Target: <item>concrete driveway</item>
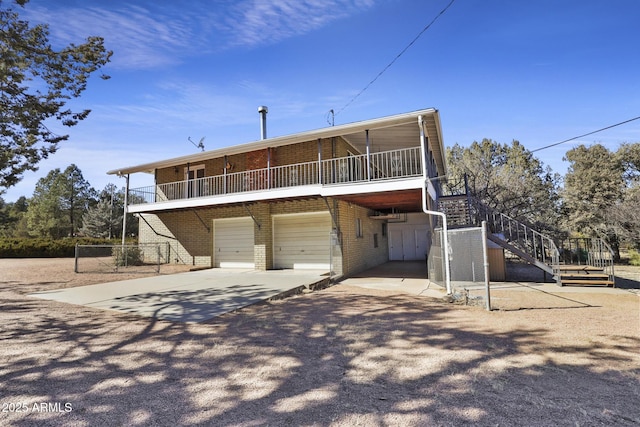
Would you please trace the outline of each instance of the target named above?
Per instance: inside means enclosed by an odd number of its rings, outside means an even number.
[[[300,288],[307,287],[327,279],[326,272],[314,270],[282,270],[260,271],[249,269],[209,269],[163,276],[157,276],[35,293],[30,296],[68,303],[173,321],[198,323],[220,315]]]

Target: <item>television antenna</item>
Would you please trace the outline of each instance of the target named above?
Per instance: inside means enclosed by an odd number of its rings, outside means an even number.
[[[200,148],[204,153],[205,149],[204,144],[205,137],[202,137],[198,143],[197,144],[190,138],[192,137],[188,137],[188,141],[192,143],[195,147]]]

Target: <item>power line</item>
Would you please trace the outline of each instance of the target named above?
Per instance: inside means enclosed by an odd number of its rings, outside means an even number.
[[[587,136],[606,130],[628,123],[636,120],[640,119],[640,116],[631,119],[620,122],[600,129],[581,135],[574,137],[555,143],[536,149],[531,151],[532,153],[556,146],[571,141]]]
[[[334,117],[339,114],[349,106],[363,93],[389,68],[421,37],[423,33],[427,31],[449,8],[456,0],[451,0],[449,4],[437,15],[433,19],[430,23],[426,25],[414,39],[386,66],[359,92],[345,105],[334,114]]]

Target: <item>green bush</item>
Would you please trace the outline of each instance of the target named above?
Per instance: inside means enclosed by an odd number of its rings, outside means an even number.
[[[75,255],[75,248],[76,244],[85,245],[111,244],[120,243],[104,239],[84,238],[67,238],[54,240],[50,239],[28,238],[6,238],[0,240],[0,258],[73,258]]]
[[[629,264],[633,266],[640,266],[640,253],[632,249],[630,250],[629,251]]]
[[[115,264],[115,265],[119,267],[124,266],[138,266],[144,264],[144,256],[143,251],[136,247],[126,247],[115,246],[112,252]]]

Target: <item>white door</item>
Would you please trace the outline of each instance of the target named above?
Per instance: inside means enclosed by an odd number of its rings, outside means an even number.
[[[330,266],[330,235],[332,228],[332,221],[329,212],[315,212],[317,213],[302,214],[280,215],[273,216],[273,261],[275,269],[317,269],[328,270]]]
[[[402,231],[402,242],[403,260],[408,261],[417,259],[416,258],[415,254],[416,250],[416,238],[414,230],[406,229]]]
[[[428,237],[428,231],[426,227],[403,227],[389,230],[389,261],[409,261],[424,260],[427,251]]]
[[[404,261],[403,246],[403,235],[402,230],[389,230],[389,257],[390,261]]]
[[[254,221],[249,217],[240,217],[242,218],[219,219],[214,220],[214,267],[240,268],[255,268],[254,253]]]

